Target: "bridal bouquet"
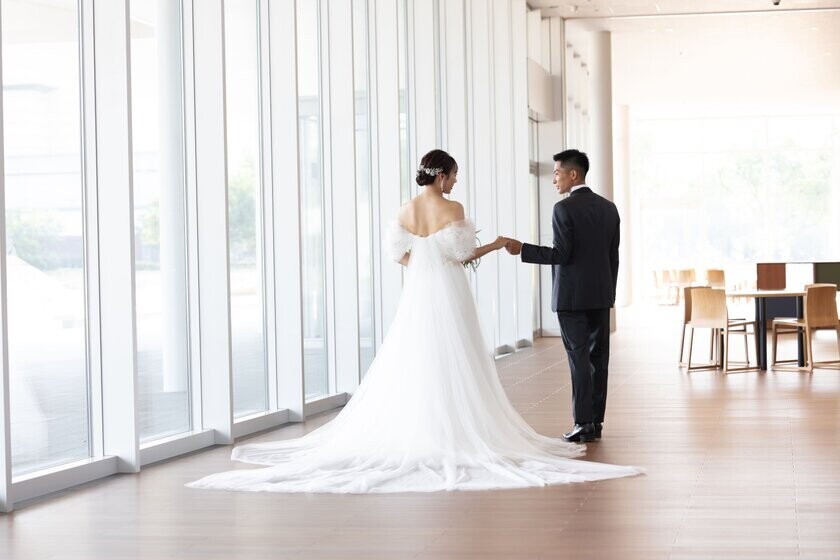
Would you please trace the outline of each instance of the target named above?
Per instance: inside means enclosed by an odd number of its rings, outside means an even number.
[[[480,264],[481,258],[475,258],[464,262],[462,264],[465,269],[468,268],[475,272]],[[481,230],[477,230],[475,238],[477,247],[481,246],[480,238],[478,236]]]

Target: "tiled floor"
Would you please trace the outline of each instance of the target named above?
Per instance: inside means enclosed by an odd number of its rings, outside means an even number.
[[[231,468],[229,447],[219,447],[146,468],[138,475],[120,475],[34,503],[0,518],[0,559],[124,558],[475,559],[549,558],[650,560],[655,559],[840,558],[840,370],[722,374],[716,370],[687,373],[676,366],[680,310],[675,307],[618,309],[619,329],[613,336],[609,403],[602,441],[588,445],[588,459],[646,467],[647,476],[593,483],[511,491],[386,495],[299,495],[235,493],[186,489],[182,484],[209,473]],[[541,339],[535,347],[499,360],[500,376],[514,405],[539,432],[557,436],[570,426],[570,393],[568,368],[560,339]],[[253,441],[292,437],[330,420],[334,412],[260,436]],[[837,351],[833,336],[818,336],[817,359]],[[785,352],[795,352],[792,340],[787,342]]]

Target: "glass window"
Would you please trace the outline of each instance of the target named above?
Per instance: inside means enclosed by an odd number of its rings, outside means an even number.
[[[368,45],[367,40],[368,4],[367,0],[353,0],[354,76],[355,104],[356,184],[357,198],[357,225],[359,285],[359,331],[360,369],[363,376],[369,367],[373,359],[375,351],[375,317],[372,250],[373,234],[370,164],[370,127],[368,87]]]
[[[232,358],[234,383],[234,415],[238,417],[268,410],[268,399],[264,303],[264,286],[261,212],[262,204],[260,141],[259,21],[257,0],[225,2],[225,37],[229,228]]]
[[[135,253],[136,315],[139,421],[140,442],[145,442],[191,430],[188,325],[187,309],[184,138],[181,2],[165,0],[132,0],[130,4],[133,171],[135,230],[134,235]]]
[[[319,5],[319,0],[298,0],[297,5],[298,55],[298,80],[300,179],[303,281],[303,304],[305,396],[309,399],[329,394],[327,341],[325,258],[324,195],[322,153],[322,123],[320,81],[319,74],[321,67]]]
[[[81,124],[79,18],[77,3],[71,0],[37,1],[20,0],[14,3],[2,1],[3,129],[5,146],[5,190],[7,253],[9,369],[10,375],[12,475],[16,476],[90,457],[89,382],[86,350],[87,340]]]
[[[632,123],[632,184],[639,202],[640,245],[645,277],[653,279],[652,271],[687,268],[727,268],[727,283],[735,285],[746,278],[731,277],[729,270],[736,271],[745,263],[835,260],[840,250],[840,237],[833,235],[840,217],[840,132],[840,115],[771,116],[758,117],[639,119]]]

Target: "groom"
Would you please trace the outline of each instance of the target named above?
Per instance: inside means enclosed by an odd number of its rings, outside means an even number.
[[[563,436],[569,442],[588,442],[600,438],[606,405],[609,351],[610,307],[614,306],[618,270],[619,216],[615,205],[592,191],[584,182],[590,164],[587,155],[577,150],[566,150],[554,156],[554,184],[559,194],[572,194],[556,203],[553,212],[553,247],[535,246],[512,239],[507,242],[506,249],[512,255],[521,254],[521,260],[526,263],[553,265],[553,285],[552,310],[557,313],[571,370],[573,407],[575,427]]]

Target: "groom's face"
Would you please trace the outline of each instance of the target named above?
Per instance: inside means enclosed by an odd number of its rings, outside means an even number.
[[[559,194],[565,194],[571,191],[574,181],[572,170],[563,168],[560,162],[554,162],[554,169],[553,182]]]

